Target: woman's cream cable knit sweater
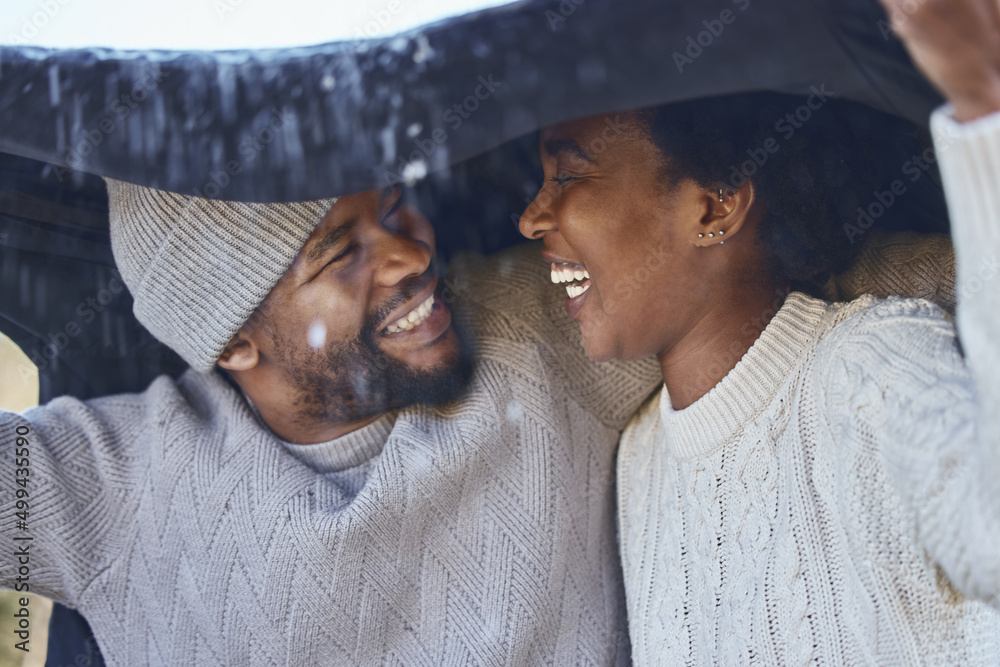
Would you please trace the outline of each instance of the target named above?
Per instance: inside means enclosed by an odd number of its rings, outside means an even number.
[[[750,351],[713,390],[685,410],[673,410],[665,389],[647,403],[623,434],[618,461],[620,535],[634,658],[638,665],[996,665],[1000,662],[1000,267],[1000,113],[960,126],[942,109],[931,119],[951,213],[958,266],[958,334],[940,309],[923,300],[866,297],[834,305],[793,292]]]

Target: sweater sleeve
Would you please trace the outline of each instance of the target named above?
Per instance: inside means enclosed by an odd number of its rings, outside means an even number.
[[[982,409],[979,416],[983,438],[982,463],[1000,481],[1000,111],[963,125],[953,121],[949,106],[936,111],[932,117],[932,129],[950,214],[957,266],[957,327],[968,364],[974,378]]]
[[[1000,608],[1000,347],[1000,272],[997,268],[1000,237],[1000,113],[961,127],[939,110],[932,121],[951,217],[957,264],[957,332],[943,312],[925,301],[890,299],[862,311],[845,323],[846,335],[837,338],[832,374],[825,384],[836,438],[845,445],[872,449],[885,466],[890,479],[915,526],[918,543],[963,594]]]
[[[75,608],[88,584],[112,563],[123,538],[122,529],[135,482],[124,472],[131,466],[122,453],[123,428],[111,429],[106,410],[69,398],[61,398],[22,414],[0,411],[0,436],[2,443],[4,513],[0,522],[0,535],[5,543],[0,560],[0,586],[23,592],[39,593]],[[131,422],[128,411],[134,407],[123,398],[101,399],[105,408],[113,406],[117,426]]]

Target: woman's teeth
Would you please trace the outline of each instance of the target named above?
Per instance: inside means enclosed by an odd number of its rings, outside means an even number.
[[[551,281],[556,284],[563,283],[572,283],[578,281],[589,281],[582,285],[572,284],[566,286],[567,295],[572,298],[581,295],[589,289],[590,285],[589,278],[590,280],[589,272],[581,266],[551,263]]]
[[[434,297],[432,293],[430,297],[406,315],[387,327],[387,332],[391,334],[410,330],[422,323],[430,314],[434,305]]]

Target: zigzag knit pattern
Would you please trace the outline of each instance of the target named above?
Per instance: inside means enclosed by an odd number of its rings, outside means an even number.
[[[586,360],[575,324],[568,320],[536,245],[493,259],[471,277],[452,279],[452,291],[478,329],[479,363],[468,395],[445,408],[410,407],[330,443],[286,448],[259,424],[241,396],[219,376],[189,373],[176,382],[160,377],[146,392],[86,402],[63,398],[22,415],[0,413],[0,433],[11,441],[19,424],[31,430],[31,589],[79,609],[90,621],[109,665],[143,665],[626,665],[629,654],[622,581],[615,540],[613,466],[618,432],[659,381],[656,363],[595,365]],[[9,548],[2,567],[7,587],[16,571]],[[14,471],[13,446],[4,446],[3,462]],[[1,526],[9,545],[14,531],[10,520]]]

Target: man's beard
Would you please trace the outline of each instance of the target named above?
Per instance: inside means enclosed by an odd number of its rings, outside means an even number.
[[[450,402],[459,396],[468,384],[474,365],[468,337],[453,324],[459,345],[435,368],[418,370],[387,354],[376,345],[377,324],[391,307],[390,303],[367,319],[359,335],[348,343],[330,344],[325,350],[289,353],[294,347],[281,345],[287,354],[282,354],[287,374],[296,390],[295,409],[303,418],[335,423],[349,423],[375,416],[387,411],[415,404],[440,405]]]

